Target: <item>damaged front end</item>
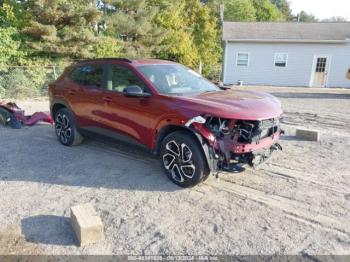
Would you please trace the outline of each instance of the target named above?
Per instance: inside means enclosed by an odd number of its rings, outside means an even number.
[[[192,128],[206,140],[203,147],[208,159],[209,165],[213,172],[226,171],[237,172],[243,170],[242,166],[247,164],[253,167],[260,165],[268,159],[274,151],[283,150],[279,143],[280,137],[283,133],[280,127],[279,117],[259,121],[257,120],[244,120],[224,119],[219,117],[207,116],[198,116],[188,121],[186,126]]]

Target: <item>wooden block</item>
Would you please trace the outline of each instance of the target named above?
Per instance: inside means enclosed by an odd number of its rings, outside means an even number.
[[[102,221],[92,205],[89,203],[87,204],[71,207],[71,223],[76,235],[79,242],[80,246],[91,244],[104,239],[104,230]]]
[[[299,138],[309,141],[319,141],[319,135],[318,131],[314,130],[302,129],[296,129],[296,136]]]

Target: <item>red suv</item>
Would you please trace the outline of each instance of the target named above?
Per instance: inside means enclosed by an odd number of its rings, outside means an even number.
[[[50,106],[58,139],[63,145],[72,146],[81,143],[86,132],[124,139],[131,142],[135,142],[160,155],[161,162],[167,175],[176,184],[183,187],[193,186],[205,180],[211,172],[215,174],[221,171],[238,171],[245,163],[254,166],[260,164],[275,150],[280,149],[278,142],[282,131],[279,126],[279,118],[282,113],[280,101],[268,94],[242,91],[235,91],[218,87],[205,79],[201,75],[182,65],[173,62],[150,59],[140,60],[112,59],[95,59],[77,63],[67,68],[63,74],[49,86]]]

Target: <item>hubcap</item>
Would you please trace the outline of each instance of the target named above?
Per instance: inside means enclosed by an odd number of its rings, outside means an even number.
[[[55,125],[56,133],[57,135],[64,144],[68,142],[71,137],[72,133],[71,125],[68,117],[64,114],[58,113],[55,120]]]
[[[192,179],[195,172],[195,166],[192,159],[192,152],[188,146],[185,143],[179,144],[173,140],[166,144],[166,151],[163,156],[163,163],[165,168],[171,172],[173,179],[181,183],[188,179]]]

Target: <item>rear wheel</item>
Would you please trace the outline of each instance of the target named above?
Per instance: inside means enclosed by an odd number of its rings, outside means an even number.
[[[161,163],[170,180],[181,187],[192,187],[198,184],[204,180],[209,176],[210,172],[202,149],[195,137],[184,131],[178,131],[169,135],[163,140],[161,148]]]
[[[74,146],[80,144],[83,140],[83,139],[82,135],[78,132],[73,114],[66,108],[60,108],[55,114],[55,128],[56,134],[59,140],[63,145],[68,146]]]

